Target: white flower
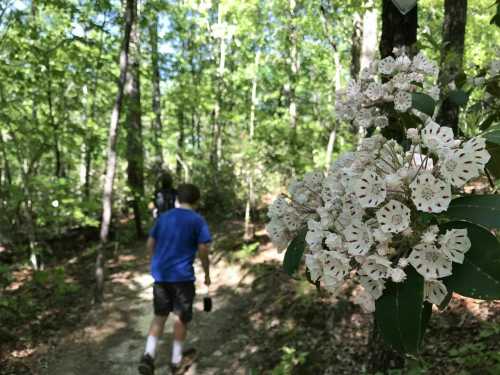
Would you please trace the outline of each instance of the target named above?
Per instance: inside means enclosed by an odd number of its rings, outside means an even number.
[[[312,171],[314,172],[309,172],[305,174],[303,179],[304,183],[307,187],[315,192],[320,192],[322,187],[322,183],[324,179],[324,176],[322,172],[318,171]]]
[[[269,208],[268,215],[271,219],[274,218],[278,218],[284,215],[287,210],[288,210],[289,206],[288,202],[287,201],[283,196],[278,196],[280,197],[277,197]]]
[[[369,99],[373,101],[377,101],[378,100],[384,96],[384,91],[383,87],[380,83],[376,82],[371,82],[368,86],[364,93]]]
[[[467,229],[454,229],[450,230],[447,230],[445,234],[439,237],[440,248],[444,255],[450,260],[457,263],[463,263],[464,258],[464,254],[469,250],[471,246],[471,242],[467,235]]]
[[[432,75],[436,74],[437,68],[435,64],[432,61],[428,60],[420,51],[413,59],[412,66],[414,70],[423,72],[424,73]]]
[[[311,279],[314,281],[316,281],[322,276],[323,272],[323,260],[322,262],[323,255],[320,253],[316,253],[314,254],[306,254],[305,257],[305,262],[306,266],[309,271]]]
[[[404,268],[408,266],[409,263],[408,258],[400,258],[398,262],[398,266],[404,269]]]
[[[394,87],[400,90],[407,91],[409,90],[411,85],[410,82],[411,82],[409,78],[410,78],[406,73],[400,72],[393,77],[391,81]]]
[[[376,241],[381,244],[390,242],[392,238],[392,234],[384,231],[378,228],[373,231],[373,236]]]
[[[406,91],[398,90],[394,98],[394,107],[397,111],[404,112],[411,108],[412,104],[412,97],[410,93]]]
[[[376,212],[377,219],[380,225],[380,227],[384,232],[397,233],[401,232],[408,228],[410,223],[410,209],[398,201],[394,200],[391,200]]]
[[[371,313],[375,311],[375,299],[365,290],[363,290],[363,291],[356,294],[353,299],[353,303],[354,303],[360,306],[364,312],[369,313]]]
[[[303,216],[298,213],[294,208],[291,207],[290,206],[282,216],[281,219],[285,224],[289,230],[293,232],[299,230],[304,224]]]
[[[383,116],[377,116],[373,118],[373,124],[374,126],[379,128],[382,129],[388,126],[389,125],[389,121],[387,117],[382,115]]]
[[[351,224],[355,222],[361,221],[363,216],[364,212],[358,202],[350,199],[346,197],[343,201],[341,211],[337,218],[336,217],[335,225],[341,228],[345,228]]]
[[[369,277],[360,270],[358,273],[359,280],[361,284],[364,288],[375,300],[379,298],[382,294],[384,289],[385,289],[385,281],[383,280],[375,280]]]
[[[354,255],[363,255],[367,254],[373,244],[373,239],[371,234],[371,230],[365,224],[360,221],[357,221],[347,227],[344,231],[344,236],[346,241],[349,254]]]
[[[443,159],[440,164],[440,171],[445,180],[457,187],[463,186],[466,182],[475,177],[479,176],[480,171],[474,163],[473,158],[473,154],[467,152],[464,150],[461,149],[457,150],[451,150],[445,153]]]
[[[434,225],[428,227],[422,234],[421,238],[421,242],[425,244],[434,244],[437,239],[437,235],[439,231],[439,230],[438,226]]]
[[[342,241],[340,236],[335,233],[329,233],[326,238],[325,243],[325,244],[329,250],[334,251],[334,250],[339,251],[342,249]]]
[[[372,111],[372,110],[368,108],[364,108],[359,110],[355,116],[354,123],[358,126],[364,128],[368,128],[371,126],[373,118]]]
[[[438,101],[440,96],[440,88],[437,86],[431,86],[431,87],[427,89],[427,94],[432,97],[435,101]]]
[[[386,196],[386,189],[384,180],[380,176],[374,172],[370,170],[366,170],[361,176],[355,185],[354,191],[362,207],[375,207],[384,201]]]
[[[273,219],[266,226],[266,230],[272,242],[276,247],[278,251],[282,251],[286,249],[291,239],[289,233],[287,229],[282,222],[277,220]]]
[[[376,255],[371,255],[366,258],[365,262],[361,266],[361,272],[365,275],[369,276],[372,280],[378,280],[387,278],[391,273],[391,262],[386,258],[382,256]]]
[[[410,185],[412,193],[412,200],[419,211],[439,213],[447,210],[448,207],[451,200],[451,188],[449,184],[441,180],[435,178],[431,173],[426,171],[418,175],[414,181]]]
[[[356,97],[360,94],[361,90],[361,87],[359,83],[354,80],[350,80],[352,81],[349,81],[346,90],[346,95],[349,97]]]
[[[385,182],[388,189],[394,190],[398,190],[402,188],[403,182],[401,176],[397,173],[390,173],[392,174],[387,174],[384,179]]]
[[[412,63],[412,62],[405,53],[402,55],[396,58],[395,65],[396,63],[396,69],[400,71],[407,71],[410,67]]]
[[[401,236],[408,237],[412,236],[414,232],[412,228],[410,227],[409,227],[400,233],[403,235]]]
[[[311,249],[315,250],[319,250],[323,248],[323,240],[329,232],[325,231],[320,222],[311,219],[307,222],[308,226],[308,230],[305,239],[306,243],[310,246]]]
[[[443,302],[446,297],[448,293],[447,289],[443,282],[436,280],[426,280],[424,283],[424,300],[439,306]]]
[[[408,259],[411,265],[427,280],[445,277],[451,275],[452,271],[452,263],[436,246],[427,244],[418,244],[413,249]]]
[[[349,259],[340,253],[335,251],[328,251],[324,253],[325,257],[323,263],[323,274],[336,279],[342,281],[344,277],[348,274],[350,270]]]
[[[420,137],[418,129],[414,128],[411,128],[407,129],[407,138],[411,140],[414,143],[419,143],[420,141]]]
[[[392,270],[391,268],[390,274],[392,281],[397,283],[402,282],[406,279],[406,274],[403,269],[399,268],[393,268]]]
[[[396,67],[395,61],[393,57],[389,56],[379,61],[378,68],[379,73],[386,75],[391,75]]]
[[[335,294],[339,291],[339,289],[343,282],[343,280],[340,280],[330,274],[324,274],[322,278],[323,284],[325,289],[330,292],[330,293]]]
[[[486,149],[486,142],[484,138],[479,137],[475,137],[466,142],[462,146],[464,151],[470,156],[474,163],[477,169],[482,172],[486,164],[490,160],[490,155]]]
[[[453,147],[454,143],[453,132],[451,128],[447,127],[442,127],[438,124],[431,120],[428,120],[426,125],[422,131],[422,141],[425,146],[429,148],[429,151],[436,152],[443,148],[449,148]]]

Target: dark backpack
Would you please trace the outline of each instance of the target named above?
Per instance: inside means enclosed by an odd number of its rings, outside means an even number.
[[[154,204],[158,211],[158,213],[162,213],[167,211],[175,207],[175,192],[172,190],[160,190],[155,193]]]

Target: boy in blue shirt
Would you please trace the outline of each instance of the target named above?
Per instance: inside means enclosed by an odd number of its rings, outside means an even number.
[[[195,278],[193,265],[197,252],[200,257],[205,276],[205,285],[211,285],[209,263],[209,245],[212,240],[208,226],[204,218],[193,210],[200,197],[200,191],[195,185],[189,184],[178,185],[176,207],[160,215],[150,233],[147,243],[148,250],[152,253],[151,272],[154,279],[153,295],[154,315],[148,334],[145,352],[139,365],[139,372],[144,375],[154,375],[154,361],[158,340],[163,332],[165,323],[170,312],[176,315],[174,326],[174,338],[172,350],[171,366],[174,373],[183,365],[182,347],[187,334],[187,326],[192,318],[192,306],[195,293]]]

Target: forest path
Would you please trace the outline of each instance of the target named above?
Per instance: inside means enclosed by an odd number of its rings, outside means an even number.
[[[144,245],[131,249],[119,250],[120,255],[109,262],[110,276],[108,281],[105,302],[102,307],[92,312],[75,332],[64,338],[53,353],[45,357],[42,374],[59,375],[120,375],[137,374],[138,361],[144,349],[146,335],[152,316],[152,279],[149,274],[149,266]],[[270,245],[261,245],[258,254],[241,262],[227,262],[224,252],[230,249],[217,249],[213,256],[211,274],[213,283],[210,290],[210,294],[213,300],[213,310],[209,313],[203,311],[203,286],[197,280],[197,295],[195,300],[193,321],[190,326],[186,348],[194,347],[198,351],[197,359],[186,374],[190,375],[201,374],[205,375],[218,374],[247,374],[249,369],[245,359],[257,350],[252,339],[253,323],[244,315],[259,299],[258,295],[252,292],[251,284],[257,276],[254,266],[261,270],[262,263],[270,273],[279,272],[277,262],[282,258]],[[172,319],[169,319],[157,353],[157,374],[170,374],[168,367],[172,337]],[[200,264],[198,259],[195,263],[197,278],[203,280]]]

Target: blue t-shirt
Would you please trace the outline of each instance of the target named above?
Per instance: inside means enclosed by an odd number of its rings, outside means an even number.
[[[174,208],[160,215],[149,234],[155,239],[155,249],[151,264],[151,272],[153,277],[156,282],[176,282],[195,281],[193,264],[199,244],[208,243],[212,241],[211,235],[207,223],[203,217],[190,209],[180,208]]]

